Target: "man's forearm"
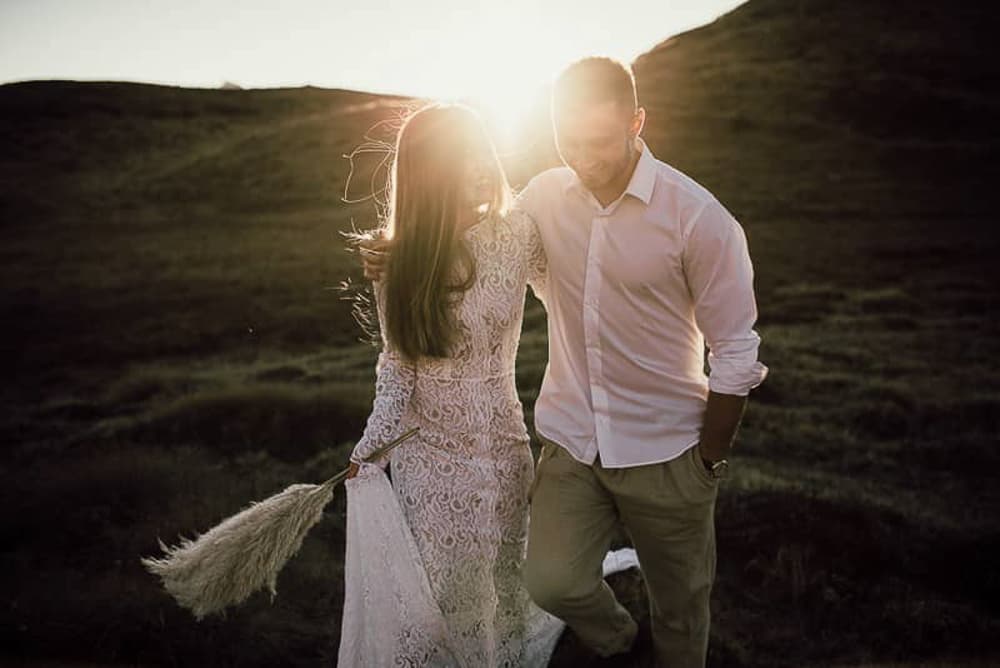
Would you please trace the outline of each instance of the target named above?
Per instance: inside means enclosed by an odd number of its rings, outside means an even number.
[[[747,404],[747,396],[721,394],[710,390],[706,408],[699,446],[701,456],[707,459],[716,460],[727,457],[734,440]]]

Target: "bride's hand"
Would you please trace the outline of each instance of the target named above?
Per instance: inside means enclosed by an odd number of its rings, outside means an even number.
[[[346,479],[351,479],[357,476],[360,467],[358,463],[352,461],[349,465],[349,470]]]

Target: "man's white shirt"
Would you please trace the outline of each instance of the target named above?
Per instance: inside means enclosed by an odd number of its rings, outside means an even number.
[[[643,142],[642,152],[631,179],[622,196],[604,208],[567,166],[548,170],[529,181],[516,204],[536,221],[549,262],[544,285],[532,284],[547,310],[549,360],[535,408],[535,431],[563,447],[579,461],[592,465],[598,453],[604,467],[626,467],[662,462],[677,457],[698,442],[709,390],[724,394],[745,395],[764,380],[768,368],[758,361],[759,336],[753,328],[757,318],[752,265],[743,228],[709,191],[678,170],[656,159]],[[709,374],[704,369],[707,342]]]

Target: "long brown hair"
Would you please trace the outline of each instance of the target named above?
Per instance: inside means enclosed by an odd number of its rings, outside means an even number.
[[[510,188],[495,149],[478,115],[466,106],[454,104],[431,104],[416,111],[408,117],[398,133],[389,184],[390,191],[388,213],[383,225],[383,236],[391,241],[384,276],[384,333],[388,341],[407,358],[413,360],[420,356],[448,357],[455,332],[453,297],[462,293],[475,282],[475,260],[463,242],[460,220],[470,206],[466,199],[468,154],[479,156],[490,166],[492,196],[487,203],[486,216],[505,213],[510,204]]]

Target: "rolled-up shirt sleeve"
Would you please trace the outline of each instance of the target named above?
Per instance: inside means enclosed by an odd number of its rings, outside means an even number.
[[[769,369],[757,359],[760,337],[754,328],[758,315],[753,286],[753,268],[744,231],[732,215],[716,200],[711,200],[697,214],[689,227],[683,253],[684,272],[693,303],[696,322],[708,345],[709,389],[716,393],[745,396],[762,382]]]

